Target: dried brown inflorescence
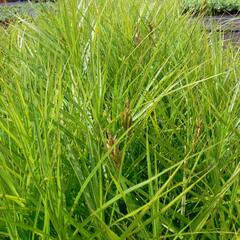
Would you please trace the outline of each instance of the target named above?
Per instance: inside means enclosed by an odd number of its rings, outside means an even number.
[[[106,146],[108,151],[110,151],[110,156],[111,160],[115,163],[116,168],[119,169],[121,164],[122,156],[119,145],[116,135],[114,135],[110,132],[107,132],[106,137],[107,137]]]

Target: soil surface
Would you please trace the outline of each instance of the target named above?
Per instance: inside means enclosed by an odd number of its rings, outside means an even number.
[[[215,29],[217,31],[221,31],[224,35],[224,40],[227,42],[231,42],[236,46],[240,46],[240,16],[238,15],[228,15],[224,14],[226,15],[221,15],[209,16],[204,18],[204,24],[206,28],[208,31],[212,31],[212,29]]]
[[[0,2],[0,7],[3,6],[13,6],[26,3],[28,2],[25,0],[26,1],[22,1],[18,0],[20,1],[8,2]]]

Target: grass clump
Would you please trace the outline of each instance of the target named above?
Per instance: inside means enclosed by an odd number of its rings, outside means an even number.
[[[223,50],[223,43],[216,34],[208,35],[198,23],[189,24],[188,16],[182,16],[177,5],[171,2],[110,0],[90,1],[58,1],[55,14],[47,11],[39,15],[35,22],[27,23],[2,31],[0,45],[0,194],[0,239],[193,239],[237,239],[239,235],[239,176],[240,170],[239,155],[239,131],[240,87],[238,78],[240,61],[238,53],[234,53],[230,48]]]

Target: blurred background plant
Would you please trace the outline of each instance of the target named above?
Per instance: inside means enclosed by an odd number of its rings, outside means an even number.
[[[238,0],[183,0],[184,5],[187,9],[197,11],[202,9],[203,8],[209,12],[221,13],[224,12],[239,12],[240,8],[240,1]]]

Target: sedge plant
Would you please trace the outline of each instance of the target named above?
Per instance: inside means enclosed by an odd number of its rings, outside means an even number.
[[[181,13],[181,6],[174,1],[78,0],[64,0],[56,3],[53,9],[44,9],[31,21],[24,19],[7,29],[1,29],[0,56],[0,238],[13,240],[94,239],[104,240],[143,239],[239,239],[240,189],[239,175],[240,171],[240,111],[240,60],[238,50],[230,46],[224,47],[220,33],[207,33],[198,19],[189,21],[190,15]]]

